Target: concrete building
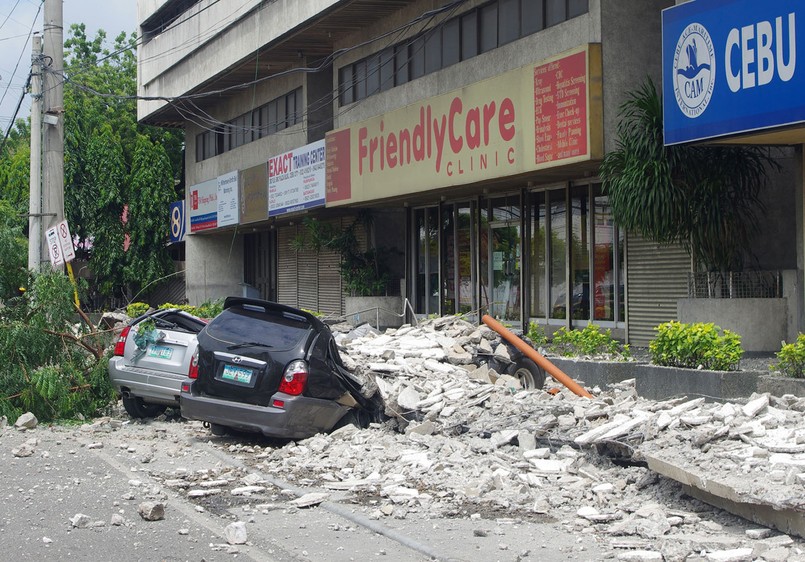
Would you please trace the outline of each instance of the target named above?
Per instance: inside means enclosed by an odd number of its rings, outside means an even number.
[[[658,323],[685,316],[692,262],[680,247],[660,247],[616,226],[597,174],[603,154],[615,148],[619,106],[647,76],[662,84],[661,14],[674,0],[382,0],[243,0],[236,5],[208,0],[137,0],[142,43],[138,55],[138,120],[186,130],[186,295],[191,303],[243,293],[339,316],[345,312],[345,287],[339,271],[339,255],[296,244],[306,216],[345,229],[362,209],[371,211],[373,225],[360,231],[360,244],[380,249],[392,271],[391,293],[400,295],[397,312],[420,315],[486,312],[516,327],[538,322],[548,331],[593,322],[636,345],[646,345]],[[753,252],[755,269],[780,272],[775,314],[758,349],[795,333],[801,325],[802,213],[801,149],[780,151],[784,165],[766,196],[769,220]],[[734,320],[750,333],[740,306]]]

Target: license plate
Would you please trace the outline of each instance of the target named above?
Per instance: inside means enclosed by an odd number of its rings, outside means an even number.
[[[221,377],[222,379],[245,384],[250,384],[254,372],[250,369],[232,365],[225,365]]]
[[[148,356],[163,359],[170,359],[172,355],[173,349],[167,346],[150,345],[148,349]]]

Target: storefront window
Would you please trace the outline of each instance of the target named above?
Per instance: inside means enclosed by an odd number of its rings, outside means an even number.
[[[489,276],[487,300],[489,314],[501,320],[517,322],[521,317],[520,312],[521,294],[520,290],[521,238],[521,226],[519,196],[492,199],[489,209],[488,254]]]
[[[590,320],[590,268],[589,215],[588,211],[589,201],[588,186],[571,189],[571,205],[572,213],[570,250],[571,254],[571,271],[570,298],[571,316],[572,320]]]
[[[530,317],[536,317],[545,318],[547,313],[545,304],[547,292],[546,263],[546,234],[547,230],[546,217],[545,193],[541,192],[534,195],[530,212],[529,239],[529,267],[531,279],[530,288]]]
[[[549,249],[550,263],[550,288],[549,301],[551,305],[550,317],[557,319],[567,319],[567,309],[568,301],[566,285],[567,277],[567,212],[565,198],[565,190],[556,190],[548,192],[549,220],[548,224],[550,235]]]
[[[415,285],[413,293],[415,301],[414,306],[416,313],[425,315],[439,313],[439,271],[438,262],[439,250],[438,235],[439,229],[437,208],[425,208],[414,210],[414,230],[416,237],[414,263],[414,268],[416,272]]]
[[[594,195],[594,233],[595,241],[593,287],[593,320],[615,321],[615,294],[616,282],[615,255],[616,231],[607,197],[600,194]]]

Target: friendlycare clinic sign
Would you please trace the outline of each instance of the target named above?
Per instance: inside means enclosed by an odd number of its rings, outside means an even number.
[[[327,159],[326,198],[328,206],[368,201],[445,187],[456,186],[600,158],[602,153],[601,65],[600,45],[589,44],[537,63],[524,66],[483,81],[404,107],[327,134],[326,155]]]
[[[695,0],[664,10],[662,14],[663,46],[663,94],[665,143],[669,145],[756,131],[805,122],[805,28],[805,1],[793,0]]]

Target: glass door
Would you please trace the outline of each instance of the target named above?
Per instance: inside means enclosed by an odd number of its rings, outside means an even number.
[[[487,212],[487,228],[482,230],[482,269],[487,275],[482,276],[481,297],[490,315],[503,322],[521,323],[521,266],[522,262],[521,249],[521,213],[518,196],[510,196],[490,200]]]
[[[440,314],[439,306],[440,296],[439,243],[439,216],[438,207],[428,207],[413,210],[413,226],[412,230],[414,235],[412,268],[414,273],[412,294],[413,300],[413,306],[416,314],[426,316],[432,314]]]
[[[442,281],[443,287],[442,314],[465,314],[477,309],[475,294],[474,234],[476,221],[474,214],[475,205],[470,202],[454,203],[442,206],[442,234],[443,238],[442,265]]]

